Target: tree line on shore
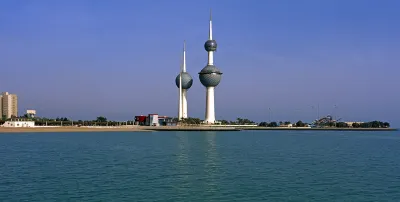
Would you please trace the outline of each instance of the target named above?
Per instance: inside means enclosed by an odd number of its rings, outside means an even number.
[[[348,128],[389,128],[391,123],[378,121],[362,122],[355,122],[350,125],[345,122],[330,122],[324,125],[316,125],[307,123],[300,120],[292,124],[290,121],[284,121],[274,122],[276,121],[268,122],[263,122],[257,123],[246,118],[238,118],[234,121],[222,120],[219,121],[221,125],[256,125],[262,127],[319,127],[325,127]],[[178,118],[174,118],[174,121],[179,123],[182,125],[201,125],[202,121],[201,119],[188,117],[179,121]]]
[[[222,125],[258,125],[255,122],[245,118],[238,118],[234,121],[223,120],[217,121]],[[174,118],[173,121],[178,123],[182,125],[201,125],[203,121],[202,119],[189,117],[188,118],[184,118],[180,120],[177,119],[179,118]]]
[[[323,125],[315,125],[306,123],[300,120],[295,123],[291,123],[290,121],[268,122],[261,122],[257,123],[249,119],[245,118],[238,118],[234,121],[222,120],[218,120],[219,124],[224,125],[256,125],[260,127],[320,127],[353,128],[389,128],[391,123],[378,121],[362,122],[355,122],[350,125],[345,122],[330,122]],[[111,121],[103,116],[99,116],[93,120],[72,120],[68,118],[64,117],[50,118],[40,117],[30,118],[26,115],[18,117],[13,117],[10,119],[23,119],[35,121],[35,125],[42,126],[71,126],[75,125],[82,126],[110,126],[133,125],[135,120],[119,121]],[[190,117],[179,120],[175,118],[171,121],[178,123],[178,125],[202,125],[203,120],[197,118]],[[0,120],[0,125],[4,123],[8,119]]]
[[[342,128],[388,128],[390,127],[390,123],[386,122],[376,121],[365,122],[359,123],[355,122],[350,125],[348,123],[344,122],[331,122],[327,124],[323,125],[316,125],[305,123],[301,121],[295,122],[297,123],[292,124],[292,127],[321,127]],[[282,126],[281,121],[279,125],[277,122],[272,122],[268,123],[266,122],[262,122],[258,125],[264,127],[272,127],[287,126],[292,123],[289,122],[285,122]]]

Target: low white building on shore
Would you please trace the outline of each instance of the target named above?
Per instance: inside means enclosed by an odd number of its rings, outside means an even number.
[[[293,126],[293,124],[289,123],[291,124],[288,124],[284,125],[286,124],[279,125],[279,127],[283,127],[292,128]]]
[[[34,121],[18,120],[10,120],[12,121],[7,121],[1,126],[4,127],[35,127],[35,123]]]

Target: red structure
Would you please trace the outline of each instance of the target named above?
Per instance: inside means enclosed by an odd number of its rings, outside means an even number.
[[[147,116],[143,115],[139,115],[141,116],[135,116],[135,125],[145,125],[146,123]]]
[[[135,125],[150,126],[172,126],[177,125],[176,121],[171,117],[165,116],[158,116],[158,114],[150,114],[146,116],[145,115],[135,116],[134,120],[135,119],[134,123]]]

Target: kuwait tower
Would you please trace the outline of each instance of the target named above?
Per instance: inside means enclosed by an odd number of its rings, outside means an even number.
[[[209,39],[205,42],[204,47],[208,54],[208,62],[206,66],[199,72],[199,78],[202,85],[206,87],[206,108],[204,124],[215,124],[215,114],[214,95],[214,91],[216,86],[220,83],[221,79],[222,72],[214,65],[213,57],[215,52],[217,48],[217,44],[215,40],[213,40],[212,35],[212,15],[210,10],[209,33]]]
[[[188,117],[187,110],[187,90],[192,86],[193,82],[193,80],[189,73],[186,72],[186,45],[184,41],[183,54],[183,62],[181,66],[180,72],[177,76],[175,80],[177,86],[179,90],[179,100],[178,115],[178,119],[181,120],[182,118],[186,118]]]

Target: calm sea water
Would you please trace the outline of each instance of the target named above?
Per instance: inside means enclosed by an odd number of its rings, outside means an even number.
[[[0,134],[0,201],[174,201],[238,201],[242,202],[273,201],[349,201],[353,202],[360,201],[400,201],[400,134],[396,132],[330,132],[282,131],[248,131],[246,132],[157,132],[135,133],[125,132],[105,133],[43,133],[21,134]]]

